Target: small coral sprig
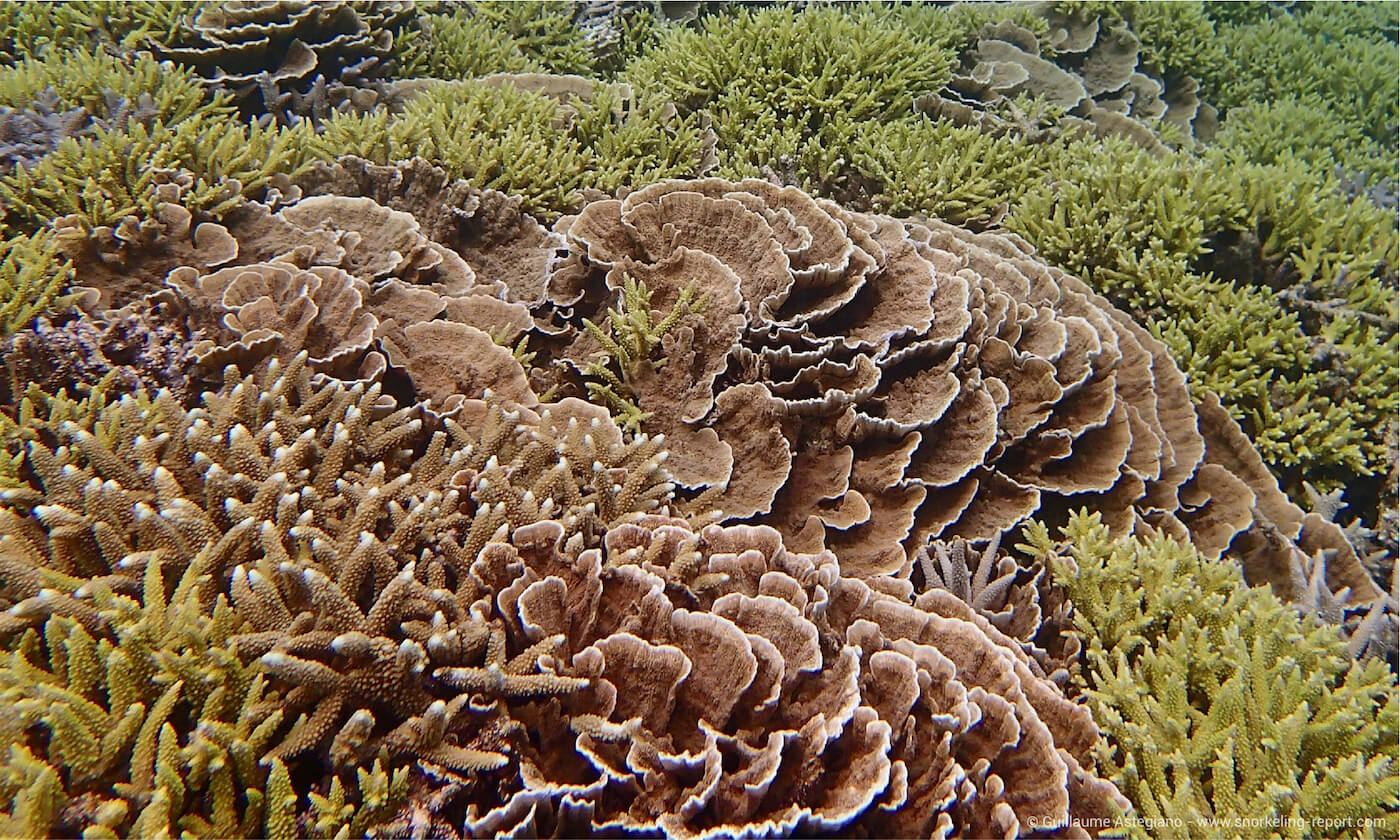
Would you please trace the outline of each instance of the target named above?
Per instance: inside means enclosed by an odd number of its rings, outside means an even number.
[[[636,432],[650,415],[636,404],[627,383],[645,364],[656,370],[665,366],[666,359],[651,360],[652,353],[665,335],[687,315],[702,311],[708,302],[708,293],[695,299],[693,286],[682,289],[670,312],[659,321],[655,320],[651,307],[652,293],[643,282],[624,274],[621,307],[609,310],[606,329],[586,318],[583,323],[587,333],[604,348],[591,357],[584,374],[602,381],[585,383],[590,397],[608,407],[624,427]]]

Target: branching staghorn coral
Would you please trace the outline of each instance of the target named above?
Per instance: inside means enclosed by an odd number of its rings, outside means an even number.
[[[149,2],[115,5],[97,0],[77,0],[63,3],[18,3],[5,5],[0,11],[0,53],[7,63],[43,53],[75,47],[101,47],[125,51],[170,40],[182,14],[196,4],[190,0],[153,0]]]
[[[274,175],[296,173],[302,169],[300,146],[306,141],[305,132],[246,126],[219,114],[200,114],[170,125],[158,121],[149,126],[135,123],[126,130],[100,130],[90,139],[68,138],[34,167],[18,169],[0,179],[0,195],[6,202],[5,228],[29,231],[71,214],[86,228],[118,224],[129,216],[152,216],[159,200],[153,175],[162,168],[188,171],[192,182],[180,200],[188,210],[202,211],[216,218],[271,182]]]
[[[42,59],[30,57],[0,70],[0,105],[22,109],[49,92],[66,107],[82,107],[94,121],[116,123],[120,114],[113,109],[114,104],[144,102],[151,113],[169,126],[200,113],[225,114],[229,111],[226,97],[211,97],[194,74],[143,54],[115,56],[101,50],[69,49],[51,54]]]
[[[608,407],[629,429],[636,430],[649,415],[637,408],[630,395],[626,381],[645,364],[658,371],[664,364],[664,359],[652,360],[653,352],[667,333],[683,318],[692,313],[703,309],[707,299],[704,295],[694,301],[694,289],[690,287],[681,290],[669,312],[659,322],[653,319],[650,306],[651,295],[643,282],[624,276],[619,309],[608,310],[606,329],[585,318],[583,324],[588,335],[602,347],[588,363],[584,374],[602,381],[586,383],[590,397]],[[609,364],[617,364],[618,371],[614,372]]]
[[[0,339],[6,339],[15,333],[30,326],[36,316],[59,304],[73,273],[70,265],[59,256],[59,248],[52,235],[46,232],[29,235],[15,235],[0,242]]]
[[[3,676],[16,703],[73,680],[57,670],[65,639],[81,631],[105,661],[146,692],[182,685],[165,703],[182,728],[169,733],[115,701],[100,714],[88,705],[113,692],[90,676],[65,702],[80,704],[85,728],[56,740],[41,759],[58,768],[86,767],[83,786],[64,789],[130,805],[97,809],[117,827],[147,834],[174,822],[203,837],[273,833],[275,811],[240,793],[235,814],[212,773],[235,759],[217,757],[237,739],[237,790],[262,790],[268,772],[314,747],[331,717],[348,758],[338,789],[325,787],[317,795],[344,803],[355,767],[368,767],[381,742],[398,764],[418,751],[445,761],[459,754],[420,731],[435,714],[432,697],[411,691],[371,713],[390,728],[354,743],[357,717],[333,704],[305,676],[318,652],[363,663],[352,699],[360,703],[401,658],[431,650],[441,663],[490,669],[494,644],[465,610],[452,608],[475,584],[454,585],[490,540],[551,514],[566,524],[574,551],[599,542],[605,530],[647,511],[664,511],[669,489],[656,442],[626,440],[602,410],[569,400],[533,412],[477,402],[457,421],[426,436],[413,410],[387,407],[374,387],[312,384],[304,353],[285,368],[275,362],[258,378],[239,379],[231,369],[226,386],[189,413],[168,394],[124,397],[100,409],[51,411],[52,424],[31,416],[22,428],[25,473],[35,483],[8,489],[0,501],[0,602],[8,605],[0,632],[28,633]],[[86,766],[99,752],[80,749],[131,714],[136,722],[122,725],[168,743],[167,770],[190,784],[147,802],[150,784],[121,776],[119,744],[108,751],[111,767]],[[71,727],[63,713],[35,700],[20,726]],[[377,796],[385,819],[405,790],[400,772],[393,797]],[[318,820],[359,825],[370,817],[320,814]],[[216,814],[195,805],[206,782],[211,788]],[[52,666],[30,695],[28,668]],[[131,773],[155,765],[133,753]],[[442,610],[461,625],[444,634]],[[29,628],[48,628],[44,643]]]
[[[1250,820],[1276,820],[1290,832],[1306,834],[1325,823],[1341,836],[1384,836],[1394,832],[1398,820],[1395,797],[1400,709],[1394,674],[1379,660],[1357,661],[1347,654],[1335,626],[1313,624],[1263,589],[1246,589],[1236,569],[1161,536],[1114,540],[1097,516],[1078,515],[1064,530],[1064,540],[1055,542],[1043,526],[1027,530],[1029,547],[1047,561],[1071,595],[1075,621],[1087,643],[1086,695],[1108,737],[1097,755],[1159,837],[1254,836]]]
[[[852,144],[851,162],[859,178],[871,182],[871,209],[900,216],[920,212],[960,225],[985,229],[998,221],[1030,183],[1030,175],[1048,154],[1041,145],[1030,145],[1010,139],[992,136],[975,126],[960,126],[948,120],[921,117],[913,121],[878,121],[862,125]]]
[[[1291,97],[1318,96],[1332,115],[1330,119],[1355,126],[1371,139],[1386,145],[1392,171],[1395,158],[1393,131],[1400,106],[1386,93],[1397,62],[1392,50],[1397,19],[1394,9],[1366,4],[1326,4],[1292,13],[1270,15],[1262,20],[1219,25],[1218,30],[1225,60],[1203,64],[1199,72],[1208,95],[1228,114],[1231,109],[1253,102],[1281,101]],[[1251,72],[1256,67],[1278,68],[1272,73]],[[1297,126],[1300,135],[1310,130],[1308,126]]]
[[[411,28],[396,39],[392,51],[397,61],[396,74],[402,78],[462,79],[489,75],[493,73],[534,71],[567,74],[587,74],[592,68],[592,56],[584,33],[571,24],[577,8],[571,4],[531,0],[524,2],[483,2],[453,5],[448,12],[417,15]]]
[[[335,115],[308,146],[311,154],[325,161],[352,154],[382,165],[420,156],[478,187],[521,195],[527,209],[546,218],[578,208],[584,185],[611,190],[625,184],[642,184],[665,178],[699,174],[705,162],[700,119],[678,116],[657,95],[640,96],[625,106],[603,89],[584,103],[575,103],[581,113],[528,86],[528,79],[515,79],[507,75],[495,80],[475,80],[435,84],[411,100],[400,114]]]
[[[696,29],[675,27],[662,32],[657,43],[629,64],[621,76],[640,90],[659,90],[685,114],[704,112],[711,116],[718,141],[719,172],[728,177],[761,176],[765,169],[798,173],[797,184],[837,186],[842,180],[852,138],[862,121],[893,119],[911,112],[911,98],[937,90],[949,77],[953,54],[947,47],[911,37],[894,16],[882,10],[815,7],[800,9],[774,7],[703,18]]]

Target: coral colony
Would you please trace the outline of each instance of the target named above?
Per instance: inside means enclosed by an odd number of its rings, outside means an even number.
[[[88,2],[0,4],[0,836],[89,838],[842,837],[1384,837],[1400,832],[1397,664],[1397,333],[1397,8],[1392,4],[1054,3],[742,6],[719,3]]]

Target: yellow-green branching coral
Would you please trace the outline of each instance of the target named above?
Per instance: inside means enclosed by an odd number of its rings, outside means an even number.
[[[189,0],[141,0],[125,3],[114,3],[103,0],[71,0],[61,3],[29,2],[7,3],[0,7],[0,58],[14,60],[72,47],[108,47],[124,50],[137,49],[150,43],[166,42],[172,38],[182,15],[197,5]]]
[[[1398,64],[1393,39],[1398,13],[1392,4],[1317,4],[1300,14],[1274,14],[1261,21],[1220,26],[1218,30],[1225,47],[1224,61],[1204,64],[1198,72],[1208,98],[1225,111],[1249,103],[1315,95],[1337,119],[1356,126],[1376,142],[1392,144],[1399,105],[1392,93]]]
[[[1047,562],[1070,594],[1076,627],[1085,640],[1085,691],[1096,720],[1110,737],[1097,758],[1132,801],[1153,837],[1390,836],[1397,831],[1397,737],[1400,733],[1400,702],[1394,674],[1379,660],[1356,661],[1349,656],[1335,625],[1316,625],[1263,588],[1247,589],[1232,560],[1211,561],[1165,535],[1113,540],[1097,516],[1074,515],[1057,542],[1038,524],[1027,529],[1027,547]]]
[[[613,87],[597,84],[585,102],[570,96],[566,104],[507,78],[499,83],[479,81],[445,82],[415,97],[401,113],[338,114],[327,120],[321,133],[307,143],[311,156],[328,161],[350,153],[382,165],[419,156],[475,186],[521,196],[525,210],[548,219],[579,207],[584,186],[610,191],[622,186],[639,186],[663,179],[698,174],[706,139],[697,116],[681,117],[654,93],[634,96],[626,86]]]
[[[383,165],[419,155],[475,186],[522,196],[529,211],[562,210],[576,204],[592,156],[571,134],[557,101],[539,93],[469,81],[443,84],[414,98],[401,114],[336,115],[326,121],[322,132],[308,144],[312,155],[328,161],[350,153]]]
[[[912,120],[867,122],[859,126],[852,143],[851,161],[856,172],[878,185],[871,202],[876,210],[899,215],[922,213],[964,226],[994,224],[1033,182],[1032,174],[1050,155],[1043,146],[1023,143],[1013,139],[993,137],[972,126],[959,126],[947,121],[919,117]]]
[[[27,327],[37,315],[61,303],[61,294],[72,279],[72,267],[59,254],[57,244],[47,231],[29,235],[17,235],[0,242],[0,340]]]
[[[53,53],[42,58],[30,57],[0,70],[0,105],[12,108],[23,108],[46,90],[52,90],[60,102],[69,107],[83,107],[95,120],[117,116],[113,109],[123,105],[172,124],[205,110],[211,113],[230,113],[226,97],[211,97],[199,79],[190,71],[156,60],[147,54],[115,56],[104,52],[73,49]],[[56,6],[67,4],[14,4]]]
[[[266,774],[253,762],[282,718],[255,667],[241,664],[229,644],[229,633],[238,627],[226,599],[220,598],[211,611],[203,607],[194,589],[209,578],[200,562],[188,567],[170,593],[156,552],[128,556],[126,561],[147,563],[137,590],[113,578],[88,581],[83,592],[93,603],[89,612],[76,611],[73,617],[55,614],[20,638],[0,666],[0,696],[13,713],[6,726],[39,728],[49,733],[41,754],[9,753],[11,819],[25,818],[26,826],[11,825],[20,837],[76,833],[92,838],[187,833],[199,837],[246,836],[245,828],[258,826],[255,792],[263,787]],[[62,780],[59,791],[64,801],[83,796],[90,806],[63,816],[43,805],[49,771]],[[15,605],[20,613],[43,607],[33,601],[64,597],[55,590],[41,590],[40,594]],[[63,575],[49,573],[47,582],[64,588]],[[21,744],[25,736],[16,730],[8,740]]]
[[[1242,216],[1228,182],[1223,182],[1184,151],[1161,160],[1125,140],[1110,138],[1104,141],[1083,140],[1069,144],[1049,161],[1042,178],[1037,179],[1011,211],[1005,224],[1031,241],[1044,258],[1088,279],[1100,293],[1122,300],[1135,310],[1144,311],[1160,300],[1161,291],[1126,267],[1124,262],[1155,248],[1186,265],[1206,251],[1206,232],[1229,226]]]
[[[586,383],[590,396],[608,407],[627,428],[637,430],[650,414],[636,406],[626,382],[645,364],[660,370],[666,360],[652,360],[653,352],[664,336],[689,314],[703,310],[707,300],[706,294],[695,300],[693,288],[683,288],[668,314],[658,321],[654,318],[651,308],[651,294],[644,283],[629,276],[624,276],[619,309],[608,310],[605,328],[586,318],[582,320],[587,334],[603,348],[588,362],[585,374],[600,381]]]
[[[415,22],[416,28],[406,31],[394,42],[393,55],[398,61],[398,75],[403,78],[465,79],[501,72],[535,71],[561,73],[588,74],[592,69],[592,56],[582,32],[572,25],[573,3],[531,1],[527,2],[489,2],[453,4],[449,12],[420,15]]]
[[[659,90],[685,113],[705,111],[712,115],[719,140],[720,172],[728,177],[759,174],[762,167],[782,168],[781,156],[789,157],[807,183],[836,182],[842,173],[853,127],[864,120],[889,120],[911,113],[913,97],[936,90],[951,76],[952,50],[912,37],[886,10],[813,7],[804,9],[774,8],[708,17],[695,29],[674,28],[664,33],[654,47],[632,62],[621,76],[638,87]]]
[[[572,126],[572,135],[593,154],[586,180],[586,185],[607,193],[615,192],[619,187],[637,187],[669,178],[687,177],[700,174],[713,163],[713,135],[699,114],[681,115],[659,95],[646,89],[634,93],[625,85],[596,85],[590,101],[577,104],[579,114]]]
[[[129,215],[154,215],[158,171],[183,169],[190,181],[180,196],[180,203],[188,209],[217,217],[242,202],[244,195],[257,193],[277,174],[295,174],[303,169],[302,150],[310,128],[281,129],[242,124],[230,117],[214,114],[196,116],[171,125],[161,121],[131,125],[124,129],[99,129],[92,139],[65,138],[53,152],[31,168],[20,168],[0,179],[0,199],[6,203],[5,227],[22,231],[34,230],[70,214],[81,228],[115,225]]]
[[[1386,146],[1365,135],[1360,126],[1338,118],[1316,94],[1301,97],[1289,97],[1273,102],[1250,102],[1231,109],[1216,140],[1218,146],[1240,152],[1250,162],[1261,164],[1281,162],[1293,157],[1305,162],[1314,172],[1330,172],[1337,166],[1363,175],[1371,181],[1395,175],[1395,155]]]

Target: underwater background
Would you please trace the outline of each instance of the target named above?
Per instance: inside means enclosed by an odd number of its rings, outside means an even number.
[[[682,3],[678,2],[106,2],[0,3],[0,837],[1395,837],[1399,832],[1400,332],[1396,177],[1400,147],[1400,6],[1387,2]]]

